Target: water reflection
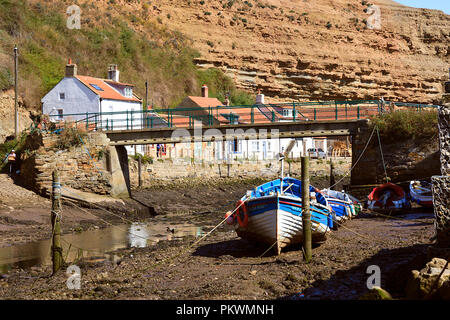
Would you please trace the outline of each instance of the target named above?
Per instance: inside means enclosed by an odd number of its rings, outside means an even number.
[[[76,234],[62,235],[63,255],[67,262],[71,262],[81,257],[91,260],[102,260],[109,259],[113,256],[107,253],[118,249],[134,247],[141,248],[153,245],[162,240],[173,240],[178,239],[184,236],[191,236],[198,237],[204,235],[203,228],[188,224],[181,224],[168,226],[166,222],[152,222],[148,223],[134,223],[130,225],[121,225],[98,230],[91,230]],[[7,273],[13,268],[20,268],[24,269],[38,265],[47,265],[51,264],[50,250],[51,240],[43,240],[21,245],[0,248],[0,273]]]

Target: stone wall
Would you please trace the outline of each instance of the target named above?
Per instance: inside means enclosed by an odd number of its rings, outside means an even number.
[[[64,150],[60,150],[54,147],[60,137],[58,135],[44,134],[42,136],[38,134],[29,137],[25,147],[28,151],[23,153],[21,157],[21,182],[27,187],[41,194],[44,194],[51,190],[52,178],[52,173],[55,169],[59,171],[62,185],[82,191],[105,195],[112,195],[114,186],[112,182],[113,180],[113,174],[111,168],[111,151],[109,145],[109,140],[104,134],[96,133],[89,133],[87,137],[83,140],[86,144],[79,146],[74,146]]]
[[[384,160],[388,177],[394,182],[402,182],[419,179],[425,179],[440,174],[439,148],[438,139],[433,140],[427,139],[416,140],[412,139],[406,141],[397,141],[394,143],[386,143],[381,139]],[[380,147],[376,130],[362,158],[357,162],[367,143],[373,130],[366,130],[352,138],[352,158],[353,164],[357,163],[352,171],[351,182],[352,185],[360,185],[379,184],[384,182],[385,175]]]
[[[206,163],[205,164],[171,160],[167,159],[163,161],[156,161],[152,164],[146,164],[142,166],[142,177],[145,187],[166,180],[198,178],[203,179],[224,177],[231,176],[229,177],[249,178],[254,177],[273,178],[279,176],[280,170],[280,162],[275,160],[255,161],[231,161],[229,164],[225,163],[218,163],[214,164]],[[329,176],[330,172],[330,167],[329,160],[318,160],[312,159],[310,163],[311,176]],[[334,158],[334,176],[340,176],[346,174],[351,168],[351,158]],[[284,172],[285,176],[289,174],[289,165],[291,176],[300,178],[301,174],[301,162],[291,162],[291,164],[285,161]],[[131,160],[129,164],[131,185],[135,188],[138,184],[138,166],[137,161]]]
[[[441,171],[442,175],[450,175],[450,103],[449,103],[439,109],[439,137],[440,149]]]
[[[435,219],[436,239],[439,246],[450,248],[450,176],[434,176],[432,179],[432,186],[434,209]]]
[[[437,244],[440,247],[450,248],[450,95],[444,95],[444,105],[439,110],[439,130],[441,161],[441,168],[442,176],[434,176],[432,179],[433,198],[435,219],[435,223]]]

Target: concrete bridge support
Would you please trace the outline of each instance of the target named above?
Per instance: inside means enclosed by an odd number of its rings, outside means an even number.
[[[129,172],[127,150],[126,152],[125,146],[108,146],[107,161],[107,169],[111,174],[110,185],[111,183],[111,196],[115,198],[129,198],[131,194],[130,189],[131,191]]]

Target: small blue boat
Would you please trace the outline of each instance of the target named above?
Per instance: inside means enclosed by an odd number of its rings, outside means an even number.
[[[230,216],[231,223],[236,223],[236,232],[241,238],[265,243],[274,247],[277,253],[281,254],[281,249],[289,245],[303,242],[302,203],[302,192],[301,181],[290,177],[286,177],[268,182],[257,187],[250,191],[238,201],[237,206],[240,206],[233,217]],[[319,243],[325,241],[328,233],[333,226],[333,215],[332,210],[329,206],[326,198],[317,189],[310,185],[310,203],[312,242]]]
[[[323,189],[321,192],[326,198],[333,211],[335,212],[337,222],[341,222],[356,215],[356,214],[352,199],[346,193],[329,189]]]

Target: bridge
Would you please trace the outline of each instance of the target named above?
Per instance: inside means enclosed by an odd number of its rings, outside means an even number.
[[[181,108],[119,111],[107,112],[49,115],[56,128],[75,127],[85,130],[100,132],[110,138],[106,157],[107,169],[111,174],[112,196],[127,197],[130,193],[130,186],[127,149],[125,145],[134,145],[220,141],[298,138],[311,137],[352,136],[353,164],[360,155],[366,141],[360,141],[368,127],[370,117],[386,112],[386,108],[395,106],[419,111],[428,108],[434,108],[438,106],[403,103],[394,103],[377,100],[359,100],[357,101],[336,101],[291,103],[242,106],[218,106],[206,108]]]
[[[107,112],[49,115],[53,122],[58,122],[60,126],[70,122],[89,131],[103,131],[111,141],[111,145],[134,145],[189,142],[200,141],[221,141],[233,139],[244,140],[279,138],[325,137],[336,136],[353,136],[358,133],[359,128],[367,126],[367,120],[376,115],[385,112],[388,107],[393,105],[400,107],[421,110],[425,108],[435,108],[439,106],[375,100],[354,100],[348,101],[297,102],[288,103],[223,106],[217,106],[205,108],[181,108],[138,110],[131,110]]]
[[[151,144],[180,143],[200,141],[208,142],[213,141],[228,141],[233,139],[242,140],[255,140],[260,139],[318,137],[345,136],[352,136],[357,134],[361,128],[367,127],[368,120],[338,120],[336,121],[312,121],[290,122],[264,123],[230,125],[187,127],[189,128],[167,128],[124,130],[108,130],[104,132],[110,140],[110,145],[136,145]]]

